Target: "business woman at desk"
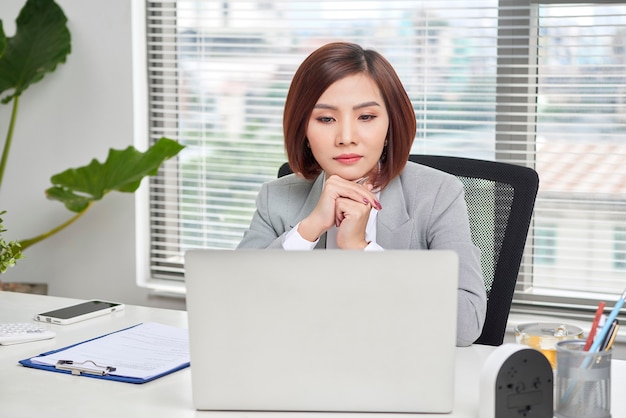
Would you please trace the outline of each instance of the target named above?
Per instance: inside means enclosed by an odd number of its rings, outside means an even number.
[[[264,184],[257,198],[257,208],[251,223],[238,248],[305,250],[329,248],[373,251],[387,249],[447,249],[456,251],[460,262],[457,334],[457,346],[468,346],[481,334],[486,308],[486,295],[481,271],[479,250],[472,244],[462,185],[454,176],[407,161],[416,131],[416,120],[412,104],[393,67],[383,56],[372,50],[366,50],[355,44],[339,42],[322,46],[307,57],[295,73],[286,99],[283,124],[285,147],[289,163],[295,173]]]

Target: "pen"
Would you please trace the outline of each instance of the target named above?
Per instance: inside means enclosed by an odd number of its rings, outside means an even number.
[[[599,323],[601,317],[605,307],[605,302],[601,301],[598,305],[592,325],[583,350],[588,351],[594,339]]]
[[[619,328],[619,324],[616,319],[615,326],[608,342],[605,349],[607,350],[611,349],[615,340]]]
[[[602,328],[599,333],[596,337],[590,349],[591,352],[595,352],[599,351],[600,347],[609,331],[610,327],[609,325],[615,320],[621,309],[624,304],[626,297],[626,289],[620,297],[616,302],[613,309],[607,318],[606,323],[607,325]]]
[[[612,323],[608,324],[605,325],[609,327],[609,329],[605,338],[602,343],[600,348],[600,352],[606,350],[609,344],[609,342],[614,336],[615,330],[618,324],[618,320],[616,318]]]

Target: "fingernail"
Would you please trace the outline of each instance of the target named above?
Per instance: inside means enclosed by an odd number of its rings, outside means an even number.
[[[370,204],[369,200],[365,198],[363,200],[364,204],[368,205],[369,204]]]
[[[382,206],[378,200],[375,201],[375,205],[379,211],[380,210],[382,209]]]

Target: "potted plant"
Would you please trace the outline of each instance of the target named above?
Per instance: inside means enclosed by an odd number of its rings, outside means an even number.
[[[15,264],[23,256],[21,251],[51,236],[75,222],[96,202],[112,191],[127,192],[131,193],[136,191],[144,177],[157,174],[159,168],[164,161],[177,155],[184,147],[177,142],[163,137],[143,153],[130,146],[123,150],[110,149],[106,161],[100,162],[94,159],[87,165],[66,170],[51,177],[52,186],[44,192],[49,199],[60,201],[73,214],[69,220],[35,237],[19,240],[7,241],[1,236],[6,231],[0,218],[0,274]],[[16,31],[14,37],[6,37],[0,20],[0,86],[1,104],[12,104],[12,110],[0,161],[0,192],[13,137],[21,94],[32,85],[40,81],[64,62],[71,51],[71,35],[66,25],[67,19],[61,8],[52,0],[27,0],[16,20]],[[5,213],[0,206],[0,216]]]

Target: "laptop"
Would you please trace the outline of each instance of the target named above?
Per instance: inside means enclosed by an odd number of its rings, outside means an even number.
[[[185,259],[193,403],[196,410],[445,413],[452,412],[454,400],[458,259],[454,252],[439,250],[398,250],[375,252],[340,250],[294,251],[266,250],[204,250],[188,250]]]

